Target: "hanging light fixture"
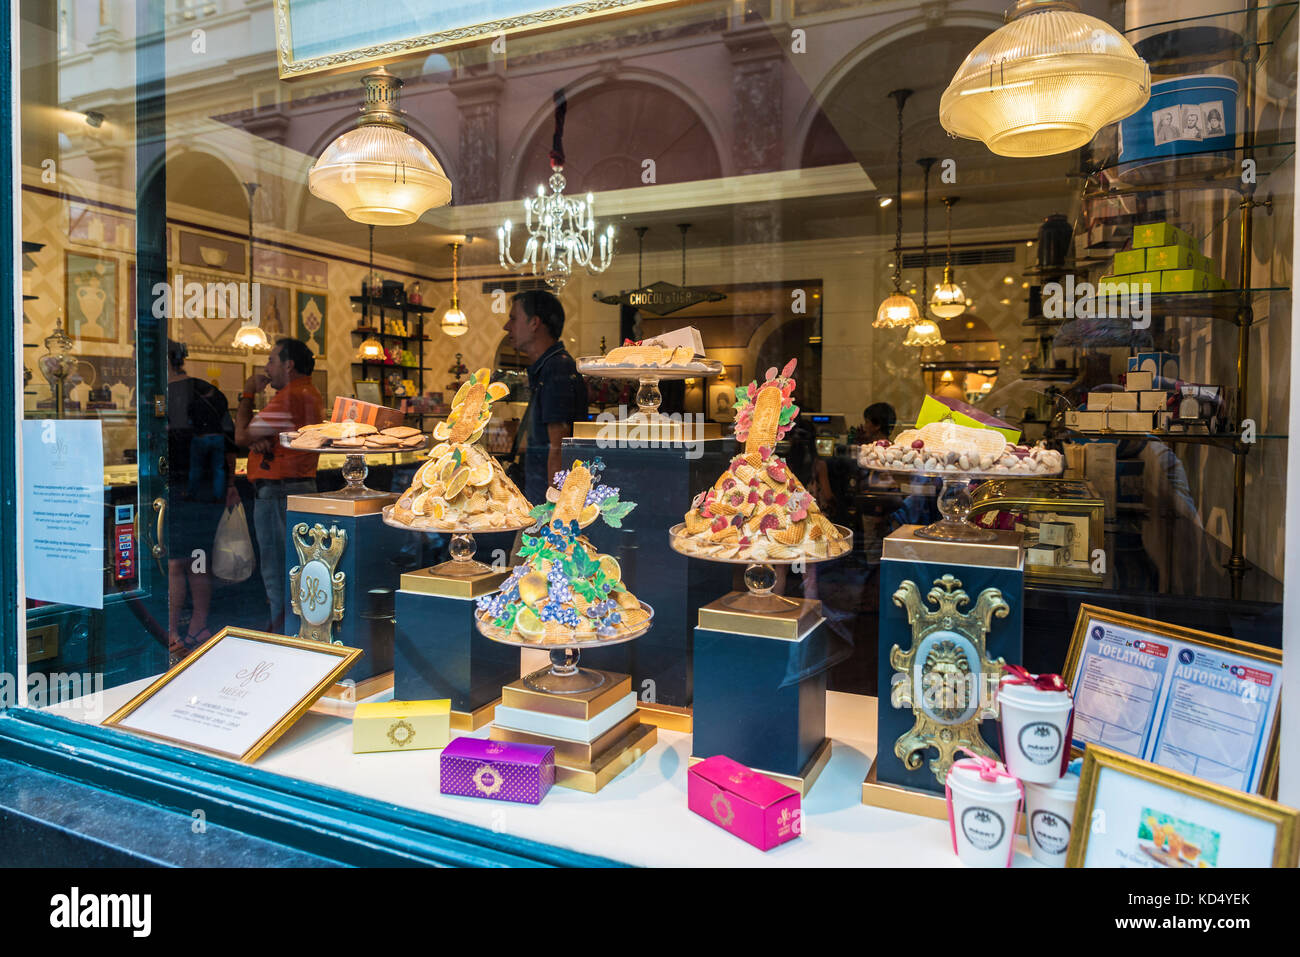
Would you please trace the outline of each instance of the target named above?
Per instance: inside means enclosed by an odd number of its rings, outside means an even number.
[[[896,237],[893,266],[893,293],[882,302],[872,325],[876,328],[898,328],[912,325],[920,317],[915,301],[901,291],[901,253],[902,219],[901,196],[903,131],[903,110],[905,102],[913,92],[909,89],[897,89],[888,94],[895,100],[897,107],[897,170],[894,203],[896,214]]]
[[[260,316],[254,315],[244,321],[236,332],[232,342],[232,346],[258,351],[270,351],[271,345],[265,332],[260,326]],[[249,239],[248,260],[248,278],[249,294],[246,300],[251,304],[257,300],[252,295],[253,271],[253,197],[260,185],[251,181],[243,184],[248,196],[248,235]]]
[[[380,67],[361,78],[366,95],[357,127],[342,134],[327,147],[308,174],[309,192],[338,206],[348,218],[361,223],[386,226],[405,225],[415,222],[428,209],[447,205],[451,198],[451,183],[436,158],[425,145],[408,133],[397,100],[403,80]]]
[[[909,329],[904,341],[905,346],[920,348],[945,345],[946,343],[937,325],[925,312],[927,302],[923,299],[919,318]],[[916,161],[924,169],[923,206],[923,234],[921,291],[928,289],[928,189],[930,172],[937,159],[931,157],[923,157]]]
[[[966,297],[964,291],[952,278],[951,227],[951,208],[958,200],[954,197],[943,197],[942,201],[946,206],[947,226],[947,249],[943,280],[935,288],[930,299],[930,311],[942,319],[950,319],[962,314],[966,308]]]
[[[562,141],[567,104],[563,91],[555,92],[555,129],[550,157],[552,174],[547,182],[552,192],[548,195],[544,186],[538,185],[536,197],[523,200],[528,236],[520,260],[515,260],[511,252],[512,221],[508,220],[498,229],[499,257],[502,267],[521,271],[530,266],[533,275],[541,275],[556,292],[563,289],[576,266],[584,267],[593,274],[603,273],[612,262],[614,230],[612,224],[599,234],[595,230],[593,194],[588,193],[584,201],[565,196],[564,157]]]
[[[453,289],[449,307],[442,317],[441,322],[441,331],[448,336],[457,337],[463,335],[468,331],[468,321],[466,315],[460,308],[458,290],[458,251],[460,243],[451,243],[453,259]]]
[[[358,351],[357,358],[362,361],[381,362],[386,358],[382,345],[379,340],[373,337],[368,337],[361,344]]]
[[[1014,157],[1046,156],[1066,152],[1089,143],[1102,127],[1132,115],[1149,100],[1150,70],[1123,35],[1100,19],[1080,13],[1074,5],[1064,0],[1019,0],[1007,15],[1008,23],[984,39],[964,60],[941,98],[939,116],[942,127],[955,136],[982,141],[995,154]]]

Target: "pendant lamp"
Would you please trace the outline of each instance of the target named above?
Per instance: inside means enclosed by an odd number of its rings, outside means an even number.
[[[454,337],[458,337],[465,334],[468,330],[468,322],[466,314],[460,309],[458,291],[458,251],[460,243],[451,243],[453,259],[453,290],[449,308],[443,315],[441,321],[441,329],[444,334]]]
[[[902,225],[901,191],[903,130],[903,107],[913,91],[909,89],[897,89],[888,95],[895,100],[897,108],[897,171],[894,204],[896,211],[896,239],[894,253],[893,293],[882,302],[872,325],[876,328],[899,328],[909,326],[917,321],[919,314],[915,301],[901,291],[901,247]]]
[[[264,330],[260,326],[260,316],[254,315],[244,321],[236,332],[232,342],[234,347],[260,351],[270,351],[272,346]],[[253,197],[260,184],[246,181],[243,185],[248,195],[248,234],[249,238],[248,271],[249,303],[256,301],[252,295],[253,281]]]
[[[1105,21],[1080,13],[1073,4],[1062,0],[1019,0],[1007,15],[1008,23],[984,39],[964,60],[941,98],[939,116],[943,128],[955,136],[982,141],[995,154],[1012,157],[1045,156],[1067,152],[1087,144],[1102,127],[1132,115],[1149,100],[1150,70],[1128,41]]]
[[[356,127],[339,136],[328,146],[308,173],[309,192],[338,206],[351,220],[372,225],[394,226],[412,224],[428,209],[447,205],[451,198],[451,184],[437,160],[427,147],[408,133],[398,106],[398,93],[404,81],[380,67],[361,78],[366,95]]]
[[[964,291],[952,278],[951,225],[951,208],[957,201],[956,197],[941,197],[946,208],[947,224],[947,249],[943,280],[935,288],[930,298],[930,311],[942,319],[950,319],[960,315],[966,310],[966,299]]]
[[[925,312],[926,304],[923,298],[920,317],[909,329],[903,345],[917,348],[946,345],[937,325]],[[916,161],[924,169],[923,210],[922,280],[920,287],[923,293],[928,287],[928,189],[930,172],[937,158],[924,157]]]

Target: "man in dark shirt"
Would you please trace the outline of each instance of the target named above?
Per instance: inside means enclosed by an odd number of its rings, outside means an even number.
[[[561,469],[561,444],[564,437],[573,435],[573,422],[586,419],[588,404],[587,388],[573,358],[560,341],[565,319],[563,307],[555,296],[545,291],[533,290],[515,294],[505,330],[513,347],[529,359],[528,375],[531,397],[527,419],[524,495],[534,504],[542,503],[552,476]]]

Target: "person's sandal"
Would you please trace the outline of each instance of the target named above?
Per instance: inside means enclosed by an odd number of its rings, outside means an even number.
[[[191,653],[209,639],[212,635],[211,630],[207,628],[203,628],[199,633],[188,633],[182,643],[186,655]]]

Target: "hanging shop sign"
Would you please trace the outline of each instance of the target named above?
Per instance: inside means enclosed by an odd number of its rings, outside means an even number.
[[[291,79],[314,74],[342,72],[395,61],[423,52],[480,44],[495,44],[492,55],[504,58],[507,37],[614,16],[640,13],[649,9],[690,0],[589,0],[557,4],[543,0],[486,0],[473,4],[449,4],[431,0],[417,0],[396,4],[388,0],[275,0],[276,41],[280,79]]]
[[[677,285],[666,281],[660,281],[635,289],[602,298],[599,302],[615,305],[624,305],[659,316],[664,316],[702,302],[716,302],[727,298],[720,292]]]

